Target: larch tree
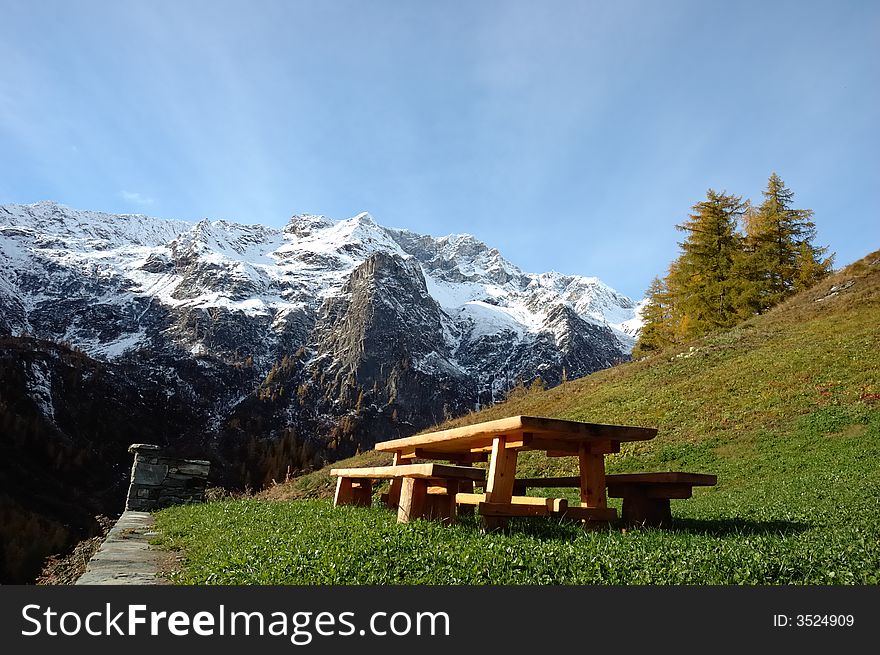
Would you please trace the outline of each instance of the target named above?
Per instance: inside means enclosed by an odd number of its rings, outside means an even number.
[[[706,199],[693,206],[693,212],[686,221],[675,227],[688,235],[679,245],[682,253],[671,269],[668,285],[675,288],[675,310],[681,321],[679,328],[682,337],[695,336],[715,329],[729,327],[748,315],[745,299],[749,292],[749,284],[745,276],[742,238],[737,230],[739,219],[744,212],[745,204],[741,197],[708,189]]]
[[[802,288],[806,288],[829,273],[833,263],[833,255],[826,258],[827,248],[814,246],[812,242],[816,235],[816,226],[812,220],[813,210],[793,208],[794,193],[784,185],[782,178],[774,172],[769,178],[763,201],[754,211],[749,213],[745,222],[746,240],[745,246],[748,254],[748,267],[755,289],[753,304],[757,312],[763,312]]]
[[[667,283],[668,278],[655,277],[646,293],[647,302],[642,311],[642,326],[639,332],[638,341],[633,351],[633,357],[641,357],[661,349],[674,342],[673,308],[672,299]]]
[[[814,245],[816,231],[812,210],[793,208],[794,194],[774,172],[770,177],[760,205],[756,207],[739,196],[709,190],[705,200],[694,205],[688,220],[675,228],[686,233],[678,258],[671,263],[666,277],[654,279],[646,294],[648,301],[642,313],[643,323],[633,355],[639,357],[714,330],[731,327],[740,321],[766,310],[792,294],[809,287],[830,273],[834,256],[828,254],[828,248]],[[744,226],[744,235],[738,230],[740,221]]]

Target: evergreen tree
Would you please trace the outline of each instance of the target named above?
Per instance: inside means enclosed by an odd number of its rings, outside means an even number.
[[[673,342],[674,335],[672,298],[667,283],[668,278],[661,279],[655,276],[646,293],[647,302],[642,312],[642,319],[643,323],[639,333],[639,339],[633,351],[633,357],[642,357],[654,351],[659,350]]]
[[[749,294],[749,282],[744,276],[745,271],[742,238],[737,230],[738,221],[746,206],[741,197],[708,189],[707,199],[693,206],[694,211],[685,222],[675,227],[688,234],[680,245],[682,253],[671,269],[667,285],[673,289],[674,309],[679,321],[677,332],[683,337],[694,336],[715,329],[731,326],[749,314],[745,300]]]
[[[794,293],[811,286],[830,273],[834,255],[826,256],[829,248],[815,246],[812,242],[817,235],[812,210],[793,209],[793,193],[774,172],[769,179],[762,203],[757,207],[737,196],[709,190],[705,200],[694,205],[687,221],[675,227],[687,233],[678,258],[671,263],[666,278],[654,280],[647,292],[648,302],[642,313],[643,325],[633,354],[637,357],[713,330],[729,327],[750,316],[764,311]],[[737,230],[740,219],[745,227],[745,237]]]
[[[811,244],[816,235],[816,224],[811,220],[814,212],[808,209],[796,209],[792,208],[794,195],[785,185],[782,179],[774,172],[769,179],[762,204],[754,211],[749,213],[745,222],[748,257],[748,267],[754,287],[753,307],[761,313],[800,289],[808,286],[830,273],[833,257],[823,258],[828,249],[816,247]]]

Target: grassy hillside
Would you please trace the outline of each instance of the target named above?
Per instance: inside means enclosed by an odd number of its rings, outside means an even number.
[[[720,478],[716,488],[695,490],[694,499],[673,502],[673,530],[605,530],[585,534],[575,526],[544,520],[514,520],[506,534],[481,535],[471,521],[451,529],[423,522],[397,526],[391,513],[382,509],[332,508],[326,499],[331,486],[326,469],[265,491],[261,498],[171,509],[158,515],[165,545],[184,550],[184,569],[176,576],[177,582],[268,583],[634,583],[669,584],[748,583],[876,584],[880,575],[880,290],[880,252],[874,253],[770,312],[725,332],[546,391],[521,391],[507,402],[448,424],[458,425],[518,414],[659,427],[656,440],[626,446],[608,461],[609,472],[675,470],[715,473]],[[517,468],[520,476],[575,474],[575,458],[548,459],[537,453],[524,453]],[[358,465],[383,460],[383,455],[368,453],[348,461]],[[273,499],[316,498],[306,501],[273,503]]]

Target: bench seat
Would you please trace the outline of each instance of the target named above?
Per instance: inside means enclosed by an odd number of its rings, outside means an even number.
[[[691,497],[693,486],[713,486],[718,482],[715,475],[678,472],[662,472],[656,473],[617,474],[606,476],[606,486],[610,497],[623,498],[623,507],[622,518],[627,524],[657,526],[671,523],[671,514],[670,499],[686,499]]]
[[[398,522],[407,522],[415,518],[431,518],[453,523],[456,515],[456,496],[459,491],[472,491],[474,484],[485,481],[486,471],[480,468],[433,463],[371,467],[331,469],[330,475],[338,478],[334,506],[345,505],[370,506],[372,499],[372,481],[386,479],[393,480],[391,491],[382,498],[391,507],[396,507],[398,512]]]
[[[424,463],[373,467],[343,468],[331,469],[330,476],[336,476],[361,479],[390,479],[408,477],[426,479],[432,478],[459,479],[477,481],[485,480],[486,470],[481,468],[432,463]]]
[[[713,486],[718,482],[715,475],[682,472],[655,472],[650,473],[610,474],[605,476],[608,497],[623,498],[622,518],[627,524],[657,526],[671,522],[670,500],[691,498],[693,486]],[[523,493],[530,487],[558,488],[563,487],[579,487],[581,479],[577,476],[549,478],[531,478],[517,479],[514,484],[515,493]],[[575,518],[582,508],[572,507],[568,518]]]

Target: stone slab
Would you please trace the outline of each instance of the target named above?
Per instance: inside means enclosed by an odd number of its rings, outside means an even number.
[[[132,480],[134,484],[157,486],[162,485],[168,474],[168,465],[155,465],[138,462],[134,469]]]
[[[154,522],[151,513],[126,510],[120,517],[97,552],[92,556],[83,575],[76,581],[75,585],[154,585],[167,584],[167,581],[159,576],[159,563],[163,553],[150,545],[149,540],[156,534],[153,530]]]

